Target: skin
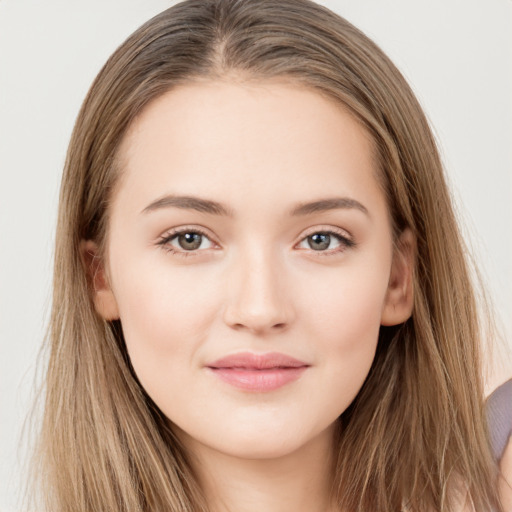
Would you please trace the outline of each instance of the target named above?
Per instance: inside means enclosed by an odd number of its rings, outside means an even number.
[[[106,257],[94,273],[96,310],[106,319],[121,318],[128,352],[141,384],[170,421],[190,453],[213,511],[329,511],[332,437],[337,418],[353,400],[366,377],[374,357],[380,326],[402,323],[411,315],[414,241],[409,231],[403,233],[395,250],[386,200],[378,182],[371,141],[364,129],[341,106],[304,87],[281,81],[250,84],[226,81],[200,82],[176,88],[152,102],[135,121],[124,139],[120,153],[122,175],[111,205]],[[308,364],[299,379],[271,392],[243,391],[225,382],[207,368],[208,363],[237,352],[261,354],[278,351]],[[192,196],[223,204],[227,214],[210,213],[160,200],[170,196]],[[291,214],[298,206],[328,198],[345,198],[342,207]],[[204,232],[198,249],[183,249],[184,233]],[[327,246],[312,245],[314,234],[333,232]],[[97,255],[97,246],[91,241],[83,242],[86,254]],[[173,229],[184,230],[179,239]]]

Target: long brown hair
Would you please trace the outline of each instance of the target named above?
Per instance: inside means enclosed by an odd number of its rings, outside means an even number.
[[[107,235],[109,204],[120,171],[115,157],[129,125],[150,101],[176,86],[200,79],[228,78],[232,73],[242,80],[284,78],[309,87],[344,104],[372,136],[395,233],[410,227],[417,240],[417,261],[414,278],[415,302],[412,318],[398,327],[382,327],[376,357],[366,381],[353,403],[339,418],[335,493],[341,511],[454,511],[455,482],[461,483],[476,510],[500,510],[495,490],[496,469],[491,456],[484,419],[480,327],[463,243],[459,233],[436,144],[421,108],[400,72],[371,40],[341,17],[308,0],[188,0],[171,7],[142,26],[112,55],[94,82],[81,109],[71,138],[62,183],[55,258],[53,307],[47,343],[49,362],[45,383],[45,411],[36,463],[47,507],[52,512],[89,512],[208,511],[184,449],[165,423],[163,415],[139,385],[126,352],[120,322],[104,322],[95,312],[80,250],[81,240],[93,239],[102,247]]]

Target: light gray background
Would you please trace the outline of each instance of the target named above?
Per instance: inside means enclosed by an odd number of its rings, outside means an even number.
[[[70,132],[80,105],[93,78],[112,51],[141,23],[173,3],[166,0],[44,0],[0,0],[0,415],[0,511],[16,511],[16,494],[22,480],[17,450],[18,438],[30,401],[36,355],[41,342],[50,301],[51,261],[59,181]],[[512,331],[512,0],[332,0],[322,2],[361,28],[387,52],[410,81],[431,120],[439,140],[458,206],[477,259],[497,308],[506,338],[511,346]],[[493,373],[495,384],[512,372],[510,368]]]

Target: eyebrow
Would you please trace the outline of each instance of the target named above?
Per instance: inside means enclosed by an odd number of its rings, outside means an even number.
[[[151,203],[145,208],[143,209],[142,213],[147,213],[159,209],[173,207],[183,209],[189,209],[198,211],[204,213],[216,215],[233,216],[232,211],[220,203],[215,201],[191,196],[183,196],[167,195]]]
[[[167,195],[156,200],[143,209],[141,213],[148,213],[160,209],[172,207],[182,209],[194,210],[203,213],[233,217],[233,211],[221,203],[215,201],[193,196],[185,196]],[[291,210],[291,216],[303,216],[315,213],[338,209],[357,209],[369,216],[369,213],[366,207],[358,201],[351,198],[343,197],[336,197],[332,198],[327,198],[305,203],[300,203]]]
[[[355,209],[359,210],[367,215],[369,215],[367,208],[362,204],[356,200],[345,197],[336,197],[332,198],[321,199],[313,202],[303,203],[300,204],[293,209],[291,213],[294,216],[299,216],[337,209]]]

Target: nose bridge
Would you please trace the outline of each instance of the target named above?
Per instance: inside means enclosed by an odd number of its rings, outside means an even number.
[[[244,249],[239,251],[232,263],[228,280],[228,299],[225,314],[225,322],[232,327],[262,333],[269,330],[282,329],[292,321],[292,310],[290,299],[287,295],[285,282],[286,278],[284,266],[274,248],[266,247],[253,243],[248,243]]]

